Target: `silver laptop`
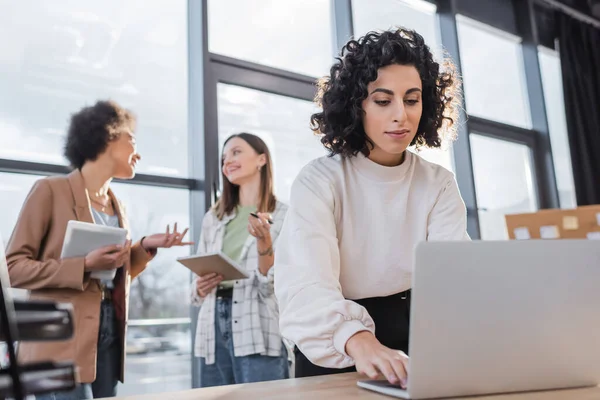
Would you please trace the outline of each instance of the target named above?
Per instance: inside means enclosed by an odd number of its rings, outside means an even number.
[[[401,398],[423,399],[592,386],[600,384],[600,242],[588,240],[532,240],[528,241],[476,242],[428,242],[417,245],[411,309],[408,383],[407,390],[379,381],[359,381],[358,386]]]

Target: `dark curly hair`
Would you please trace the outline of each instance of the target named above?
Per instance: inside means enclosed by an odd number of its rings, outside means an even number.
[[[93,161],[106,150],[109,142],[118,138],[124,130],[135,130],[136,119],[132,112],[109,100],[110,101],[98,101],[95,105],[86,107],[71,116],[70,124],[64,148],[64,155],[70,163],[73,168],[80,169],[88,161]]]
[[[416,135],[411,144],[417,147],[425,146],[435,148],[441,146],[446,131],[454,138],[454,129],[450,129],[456,119],[460,97],[458,78],[451,60],[444,61],[443,68],[435,61],[429,48],[425,43],[423,37],[413,30],[401,28],[393,31],[370,32],[357,40],[350,40],[342,49],[340,56],[330,70],[330,76],[319,79],[318,90],[315,100],[323,111],[311,115],[311,129],[317,134],[322,136],[321,141],[328,150],[330,155],[355,156],[359,151],[367,155],[375,144],[367,137],[363,127],[363,114],[362,103],[368,96],[367,85],[377,79],[378,69],[392,64],[411,65],[416,68],[422,81],[422,93],[423,111]]]

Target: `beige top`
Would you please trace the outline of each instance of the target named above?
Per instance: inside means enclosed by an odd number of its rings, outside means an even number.
[[[344,351],[346,341],[357,332],[375,329],[373,321],[364,308],[353,301],[347,300],[386,296],[405,291],[411,287],[415,245],[423,241],[456,240],[469,240],[466,229],[466,210],[453,173],[438,165],[426,161],[417,155],[407,151],[404,163],[395,167],[386,167],[373,162],[362,154],[352,158],[330,157],[319,158],[308,165],[300,172],[292,187],[288,212],[279,238],[278,249],[275,253],[275,293],[279,302],[281,331],[283,336],[295,343],[307,358],[317,365],[333,368],[350,367],[355,362]]]

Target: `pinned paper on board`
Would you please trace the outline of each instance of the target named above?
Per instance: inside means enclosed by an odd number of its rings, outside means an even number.
[[[530,233],[528,228],[526,227],[519,227],[514,229],[514,233],[516,241],[517,240],[527,240],[531,239]]]
[[[600,232],[590,232],[587,234],[587,238],[590,240],[600,240]]]
[[[574,216],[564,216],[563,219],[563,229],[568,230],[578,230],[579,228],[579,221],[578,217]]]
[[[600,204],[567,209],[546,209],[531,213],[513,214],[509,214],[505,216],[506,228],[510,238],[519,240],[530,239],[588,239],[587,234],[592,232],[591,239],[597,239],[599,234],[593,232],[600,232]]]
[[[558,227],[554,225],[550,226],[544,226],[540,227],[540,235],[541,239],[559,239],[560,237],[560,233]]]

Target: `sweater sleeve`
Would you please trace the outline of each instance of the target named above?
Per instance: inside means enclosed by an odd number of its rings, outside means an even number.
[[[452,174],[446,181],[444,186],[441,191],[433,208],[429,215],[427,241],[451,241],[470,240],[467,230],[467,221],[466,208],[463,200],[460,194],[455,178]]]
[[[280,308],[280,328],[283,336],[293,342],[312,363],[325,367],[334,368],[344,368],[354,365],[354,361],[345,352],[346,341],[357,332],[368,330],[374,333],[374,323],[365,309],[356,303],[344,298],[339,280],[340,274],[340,258],[334,212],[335,196],[334,187],[313,164],[308,164],[301,172],[292,185],[290,206],[279,239],[275,263],[275,292]]]

